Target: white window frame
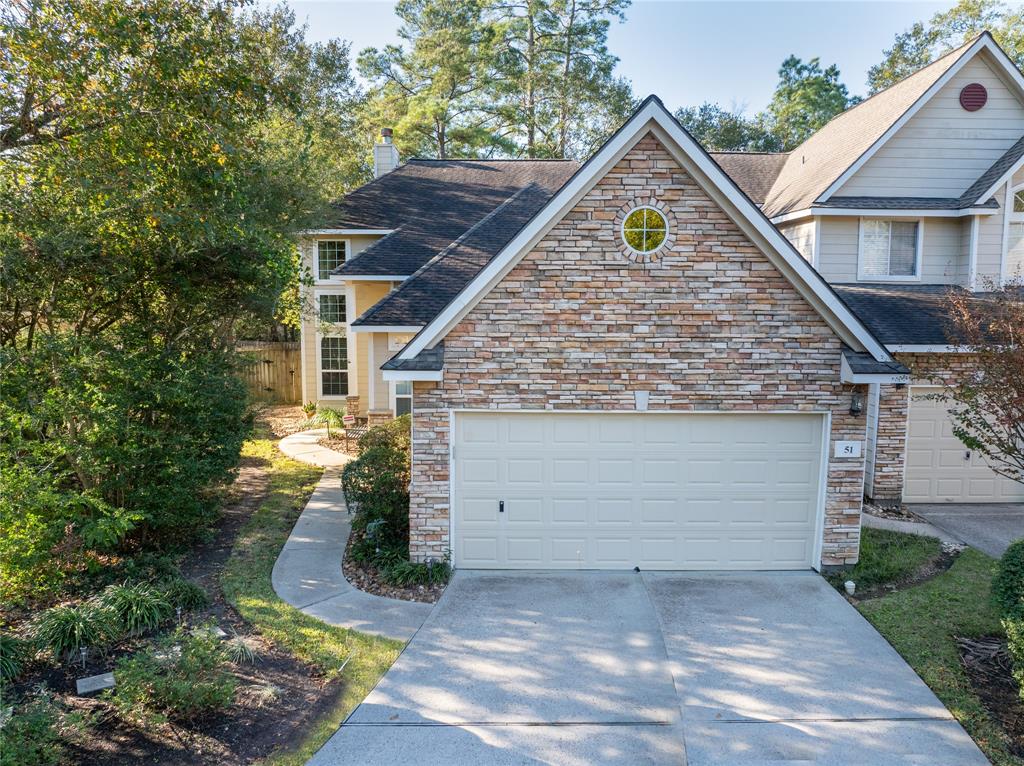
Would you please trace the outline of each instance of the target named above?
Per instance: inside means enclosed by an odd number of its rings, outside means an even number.
[[[1012,181],[1007,183],[1006,203],[1005,207],[1006,211],[1004,218],[1003,248],[1000,272],[1000,283],[1004,284],[1015,278],[1020,279],[1024,274],[1011,274],[1010,269],[1010,239],[1011,227],[1018,224],[1024,225],[1024,212],[1015,212],[1014,207],[1017,194],[1024,193],[1024,182],[1014,187]]]
[[[669,223],[667,215],[661,210],[651,205],[638,205],[627,212],[624,216],[621,223],[619,232],[622,243],[631,251],[639,255],[650,255],[665,246],[669,238]],[[639,250],[630,245],[626,237],[626,222],[634,213],[651,209],[665,223],[664,236],[661,242],[656,247],[649,250]]]
[[[321,243],[332,242],[341,243],[344,251],[339,265],[343,264],[349,259],[351,251],[351,242],[347,239],[325,238],[315,240],[315,248],[313,254],[313,265],[315,281],[320,284],[331,283],[339,278],[328,275],[324,278],[320,277],[320,254],[319,249]]]
[[[322,359],[322,339],[327,338],[340,337],[345,339],[346,343],[346,354],[349,354],[349,339],[347,334],[343,331],[335,333],[322,333],[318,331],[316,334],[316,354],[317,388],[318,400],[333,401],[345,401],[351,393],[351,385],[347,385],[348,393],[343,395],[325,395],[323,389],[323,372],[342,372],[342,370],[324,370]],[[348,363],[343,371],[346,377],[346,382],[350,384]]]
[[[858,218],[858,233],[857,266],[858,281],[871,282],[921,282],[923,267],[924,218],[910,219],[898,217],[878,217],[870,216]],[[866,221],[879,221],[907,223],[916,222],[918,226],[917,233],[915,264],[915,274],[911,276],[893,275],[865,275],[864,270],[864,229]],[[890,229],[890,243],[891,241],[891,227]]]
[[[344,290],[316,290],[314,294],[315,321],[318,326],[326,325],[341,328],[345,328],[348,322],[348,297]],[[322,297],[327,295],[338,296],[344,300],[345,308],[341,319],[337,322],[327,322],[321,318],[321,311],[320,302]],[[343,333],[347,336],[347,331]]]
[[[389,381],[389,402],[391,411],[394,416],[398,418],[397,407],[397,400],[400,398],[409,398],[410,414],[412,413],[414,406],[414,385],[412,381]],[[410,393],[399,395],[397,392],[397,386],[401,383],[408,383],[410,387]]]

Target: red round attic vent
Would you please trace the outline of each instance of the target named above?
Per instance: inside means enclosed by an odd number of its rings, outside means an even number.
[[[979,110],[986,105],[988,93],[985,87],[979,83],[972,83],[965,86],[960,93],[959,100],[962,107],[967,111],[972,112]]]

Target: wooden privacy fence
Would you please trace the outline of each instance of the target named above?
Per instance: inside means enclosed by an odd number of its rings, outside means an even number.
[[[283,404],[301,404],[300,344],[296,342],[277,342],[245,341],[237,344],[236,350],[242,354],[243,360],[240,373],[254,399],[265,402]]]

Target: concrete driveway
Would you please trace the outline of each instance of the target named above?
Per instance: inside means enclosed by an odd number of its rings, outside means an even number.
[[[814,573],[769,574],[493,573],[459,571],[430,617],[386,676],[309,764],[444,764],[448,766],[495,764],[810,764],[987,764],[979,750],[919,678],[851,606]]]
[[[974,548],[994,557],[1002,556],[1009,544],[1018,539],[1024,538],[1024,504],[1017,503],[999,504],[909,504],[908,508],[935,526]]]

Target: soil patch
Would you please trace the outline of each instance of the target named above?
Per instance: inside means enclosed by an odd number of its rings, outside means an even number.
[[[961,660],[974,690],[993,719],[998,722],[1007,735],[1011,752],[1017,756],[1024,756],[1024,702],[1021,698],[1019,686],[1011,674],[1011,661],[1005,638],[991,636],[977,639],[957,639]]]
[[[366,564],[353,560],[350,554],[353,543],[353,536],[350,536],[343,559],[343,571],[346,578],[351,584],[363,591],[383,597],[427,603],[436,603],[446,587],[444,584],[400,586],[391,585],[384,580],[379,570],[371,564]]]
[[[307,418],[301,407],[297,405],[263,405],[257,411],[257,416],[266,422],[276,437],[280,438],[305,429]]]
[[[880,597],[918,585],[943,573],[951,567],[964,548],[944,545],[940,553],[909,575],[893,582],[858,590],[853,597],[847,596],[848,600],[855,604],[861,601]]]
[[[356,440],[350,439],[346,439],[335,436],[327,437],[325,436],[317,440],[319,445],[354,458],[358,457],[357,446]]]

